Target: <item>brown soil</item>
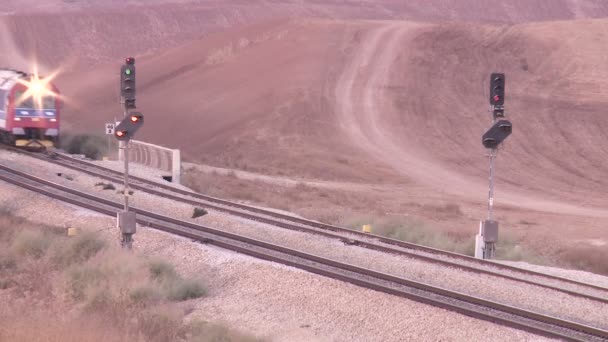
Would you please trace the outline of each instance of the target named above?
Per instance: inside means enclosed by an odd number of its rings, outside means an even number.
[[[138,107],[147,117],[139,139],[182,149],[187,160],[268,175],[327,181],[374,184],[374,190],[357,190],[352,196],[366,196],[376,211],[415,214],[445,229],[473,234],[486,209],[488,161],[480,140],[489,123],[487,84],[490,72],[499,71],[507,73],[507,118],[513,122],[514,132],[500,150],[497,164],[496,213],[502,228],[528,240],[529,244],[549,250],[574,245],[606,245],[607,202],[607,150],[602,143],[608,123],[604,118],[608,88],[605,47],[608,42],[608,19],[602,19],[608,12],[605,1],[534,1],[453,1],[449,6],[438,0],[409,3],[386,1],[275,2],[271,5],[249,2],[186,1],[180,6],[167,2],[128,9],[108,0],[93,6],[49,1],[45,12],[25,13],[17,1],[9,2],[4,11],[16,10],[20,13],[0,17],[0,47],[9,53],[0,55],[0,63],[22,68],[33,53],[47,71],[64,67],[57,82],[65,97],[64,130],[102,131],[103,124],[122,114],[116,99],[117,70],[126,54],[137,57]],[[464,214],[460,217],[437,217],[435,208],[456,204]]]

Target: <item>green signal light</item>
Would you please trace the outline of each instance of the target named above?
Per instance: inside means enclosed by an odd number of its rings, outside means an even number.
[[[131,69],[127,69],[129,68],[125,69],[125,74],[127,75],[131,75],[132,72]]]

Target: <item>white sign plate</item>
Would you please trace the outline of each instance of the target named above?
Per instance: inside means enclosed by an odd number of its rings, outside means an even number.
[[[105,126],[105,131],[107,135],[111,135],[114,134],[115,128],[115,124],[111,123],[106,123]]]

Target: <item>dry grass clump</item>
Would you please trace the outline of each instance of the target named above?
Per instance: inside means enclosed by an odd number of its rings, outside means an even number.
[[[47,227],[41,228],[26,221],[5,214],[0,216],[0,290],[3,300],[0,310],[0,341],[176,341],[199,340],[200,326],[192,326],[186,322],[186,312],[174,303],[204,296],[205,289],[200,280],[182,277],[171,264],[161,260],[148,260],[119,248],[116,244],[110,244],[97,233],[85,233],[71,238],[66,236],[64,229]],[[218,334],[214,325],[208,325],[203,335],[217,335],[213,341],[233,341],[234,332],[228,330]]]
[[[83,233],[67,241],[59,248],[55,249],[52,261],[58,264],[67,266],[76,263],[81,263],[86,261],[108,247],[107,241],[101,239],[94,233]]]
[[[568,266],[571,267],[608,276],[608,249],[604,246],[577,246],[566,249],[564,249],[558,252],[559,258],[565,261]]]
[[[99,186],[103,189],[101,190],[114,190],[116,189],[114,185],[111,183],[109,183],[99,182],[95,184],[95,186]]]
[[[282,186],[260,181],[242,180],[233,172],[223,176],[215,172],[206,173],[190,169],[185,172],[182,180],[183,184],[203,194],[233,200],[242,200],[257,205],[293,212],[306,218],[330,224],[344,226],[360,231],[363,224],[371,224],[375,234],[466,255],[473,256],[476,231],[455,234],[445,233],[427,223],[412,217],[392,216],[384,211],[386,203],[376,197],[353,192],[321,189],[300,182],[295,186]],[[608,249],[575,247],[549,255],[540,255],[518,238],[502,230],[497,247],[497,259],[529,262],[534,264],[572,267],[601,274],[607,274]],[[422,217],[428,216],[448,222],[466,217],[462,209],[457,203],[447,203],[439,205],[408,203],[407,208],[415,208]],[[520,220],[517,224],[532,225],[538,224],[531,221]]]
[[[131,306],[143,307],[164,301],[172,301],[177,302],[201,297],[207,292],[199,279],[183,279],[171,265],[161,260],[147,262],[121,250],[105,250],[92,255],[87,261],[72,265],[68,270],[67,277],[67,286],[70,297],[74,300],[83,303],[86,309],[96,311],[117,311],[128,310]]]
[[[372,224],[372,233],[383,236],[399,240],[467,255],[474,255],[474,241],[471,237],[469,239],[450,236],[416,219],[407,217],[386,217],[361,216],[357,217],[348,217],[341,222],[342,225],[358,230],[365,224]]]
[[[15,234],[10,247],[11,252],[17,257],[23,258],[24,257],[31,257],[35,259],[41,258],[47,251],[51,244],[51,235],[45,232],[38,232],[27,230],[21,230]]]
[[[193,170],[186,170],[182,178],[182,184],[189,187],[195,191],[211,196],[248,202],[252,204],[299,213],[306,211],[311,213],[308,209],[312,207],[319,207],[326,208],[335,206],[344,207],[361,208],[374,205],[369,199],[355,197],[346,192],[340,191],[329,191],[310,186],[304,183],[298,183],[294,186],[283,186],[255,180],[244,180],[231,173],[224,175],[213,173],[209,174]],[[312,219],[320,218],[308,216]]]
[[[173,301],[182,301],[201,297],[206,294],[206,289],[202,286],[200,282],[194,279],[184,279],[177,273],[172,265],[160,260],[155,260],[149,263],[150,274],[152,278],[162,291],[160,291],[164,296],[166,298]]]
[[[200,320],[194,320],[187,325],[190,332],[187,336],[187,340],[193,342],[255,342],[260,340],[230,329],[224,325],[218,324],[214,324]]]
[[[99,135],[87,134],[72,134],[68,133],[61,136],[60,147],[68,153],[73,154],[80,154],[84,155],[88,158],[99,160],[107,151],[107,142],[105,138]]]

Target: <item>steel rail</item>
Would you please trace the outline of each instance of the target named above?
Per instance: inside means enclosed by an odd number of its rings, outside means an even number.
[[[212,197],[180,189],[167,185],[147,180],[139,177],[131,176],[133,182],[131,187],[141,191],[193,205],[204,206],[211,209],[248,219],[288,229],[295,230],[341,240],[345,243],[383,252],[405,256],[439,264],[446,265],[472,272],[490,275],[541,287],[584,298],[608,304],[608,296],[604,298],[514,276],[426,256],[357,239],[348,239],[343,236],[326,232],[330,231],[350,234],[362,237],[376,239],[377,241],[402,248],[420,250],[427,252],[431,250],[433,254],[440,254],[485,266],[493,267],[558,281],[608,293],[608,288],[543,273],[506,265],[491,261],[477,259],[464,255],[445,251],[371,234],[363,233],[347,228],[339,227],[303,219]],[[55,163],[87,174],[114,182],[120,182],[119,177],[122,173],[98,165],[59,154],[54,156],[62,160],[50,159]],[[115,175],[111,176],[85,168],[86,167]],[[197,200],[177,196],[170,193],[191,197]],[[160,188],[165,191],[153,190],[148,186]],[[237,210],[216,205],[217,204],[237,208]],[[283,221],[296,222],[300,225],[291,224]],[[316,228],[312,229],[301,225],[301,224]],[[69,163],[76,163],[84,166],[73,165]],[[272,218],[262,217],[258,215],[270,216]]]
[[[608,331],[582,324],[517,308],[418,282],[335,261],[310,254],[208,227],[164,216],[140,209],[133,208],[138,214],[144,216],[138,219],[138,223],[191,238],[204,243],[209,243],[263,259],[277,262],[386,293],[408,298],[461,313],[466,315],[528,331],[550,337],[555,337],[571,341],[599,341],[608,340]],[[113,215],[122,208],[121,204],[76,190],[0,165],[0,169],[9,175],[0,173],[0,179],[44,195],[109,215]],[[262,255],[257,251],[217,239],[227,239],[277,252],[305,260],[304,264],[266,253]],[[429,294],[412,293],[395,287],[395,284],[420,290]],[[311,262],[341,270],[337,272],[309,265]],[[75,199],[43,188],[49,187],[56,191],[64,192],[81,199]],[[470,305],[486,308],[494,312],[480,312],[478,308],[473,310]],[[505,318],[496,312],[514,316],[513,318]],[[198,235],[199,233],[212,234],[211,238]],[[179,228],[171,228],[166,224],[174,224]],[[14,176],[22,178],[27,181],[15,180]],[[96,203],[82,202],[82,198]],[[440,296],[451,300],[433,298]],[[100,204],[114,209],[99,207]],[[183,229],[189,229],[197,233],[188,232]],[[453,299],[461,303],[449,302]]]

